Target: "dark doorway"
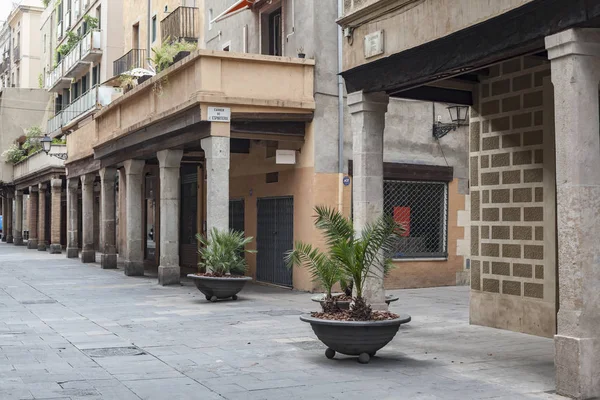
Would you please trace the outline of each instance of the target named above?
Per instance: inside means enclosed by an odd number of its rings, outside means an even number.
[[[230,200],[229,207],[229,228],[236,231],[243,232],[245,231],[245,220],[244,199],[239,199],[237,200]]]
[[[181,190],[180,213],[180,265],[182,268],[182,273],[189,272],[197,272],[198,254],[197,255],[198,246],[195,235],[199,232],[197,225],[198,213],[198,170],[196,165],[183,165],[181,169]]]
[[[292,287],[292,271],[286,267],[284,259],[285,253],[293,248],[293,216],[294,214],[292,197],[283,197],[279,198],[264,198],[258,199],[257,206],[257,280],[264,282],[283,286]]]

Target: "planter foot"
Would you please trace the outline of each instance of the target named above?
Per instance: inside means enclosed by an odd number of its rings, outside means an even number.
[[[370,358],[369,354],[365,353],[361,353],[358,358],[358,362],[362,364],[368,364],[370,360]]]
[[[373,358],[376,354],[376,352],[372,352],[374,353],[369,353],[370,358]]]
[[[211,297],[213,297],[209,295],[205,295],[205,299],[208,301],[211,301]]]
[[[232,300],[237,300],[238,298],[238,296],[237,295],[233,295],[232,298]]]
[[[218,298],[216,296],[212,296],[210,299],[211,302],[217,302]]]
[[[334,358],[336,353],[333,349],[329,348],[327,348],[325,352],[325,354],[328,359],[332,359]]]

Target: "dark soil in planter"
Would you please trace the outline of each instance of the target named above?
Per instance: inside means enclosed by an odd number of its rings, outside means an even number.
[[[224,274],[208,273],[198,273],[193,275],[205,277],[226,278],[246,278],[246,276],[238,275],[228,275]]]
[[[333,313],[315,312],[311,313],[312,317],[321,319],[325,320],[344,321],[360,321],[354,318],[353,318],[350,310],[341,310],[338,312]],[[371,315],[370,321],[378,321],[391,320],[399,318],[399,315],[386,311],[373,311]]]
[[[146,81],[150,79],[153,76],[147,75],[143,75],[145,76],[139,76],[137,80],[138,84],[141,84]]]
[[[191,54],[190,53],[189,51],[181,51],[175,55],[173,59],[173,64],[181,60]]]

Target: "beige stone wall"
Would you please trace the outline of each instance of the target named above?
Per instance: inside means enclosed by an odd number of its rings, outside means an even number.
[[[492,67],[489,74],[479,86],[478,100],[472,110],[470,141],[471,203],[471,323],[551,337],[555,332],[556,300],[555,291],[556,275],[555,258],[554,177],[552,111],[552,90],[548,83],[550,68],[548,62],[539,58],[526,57],[513,59]]]
[[[422,0],[418,1],[396,0],[345,0],[346,9],[352,11],[342,19],[341,26],[350,26],[354,28],[352,40],[344,40],[344,57],[343,68],[346,70],[420,45],[440,38],[495,17],[530,2],[531,0]],[[364,36],[379,30],[384,30],[384,53],[375,57],[364,59]],[[402,27],[402,31],[408,34],[393,34],[398,31],[398,27]],[[373,4],[380,7],[368,7]]]

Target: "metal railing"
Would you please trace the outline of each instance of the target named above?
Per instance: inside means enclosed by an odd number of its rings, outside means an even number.
[[[58,64],[56,68],[54,68],[46,78],[46,88],[49,89],[55,86],[59,79],[61,79],[63,75],[63,61],[61,60]]]
[[[4,60],[6,61],[0,62],[0,74],[4,73],[8,68],[9,63],[8,60]]]
[[[46,132],[47,134],[51,134],[56,131],[60,129],[63,125],[63,118],[62,111],[61,111],[47,121],[47,127]]]
[[[18,45],[14,47],[13,52],[13,57],[15,62],[19,62],[21,57],[20,52],[20,45]]]
[[[65,57],[64,56],[63,63],[64,64],[63,69],[64,73],[66,73],[72,69],[75,65],[81,58],[81,43],[77,43]]]
[[[97,90],[98,86],[95,86],[77,98],[62,111],[63,119],[63,126],[67,125],[81,115],[87,112],[96,107],[97,101]]]
[[[132,49],[124,55],[118,59],[113,62],[113,76],[118,76],[125,72],[135,68],[142,68],[145,66],[146,56],[146,49]]]
[[[168,38],[171,40],[175,40],[184,39],[188,41],[197,41],[199,36],[199,17],[198,8],[179,6],[160,22],[162,40],[166,40]]]
[[[78,45],[82,46],[81,47],[81,51],[79,55],[84,56],[93,50],[101,50],[101,30],[89,30],[83,37]]]
[[[427,257],[447,257],[447,212],[448,204],[447,183],[440,182],[400,181],[384,180],[384,213],[393,217],[395,221],[403,225],[406,231],[395,243],[395,248],[389,256],[395,259]]]

